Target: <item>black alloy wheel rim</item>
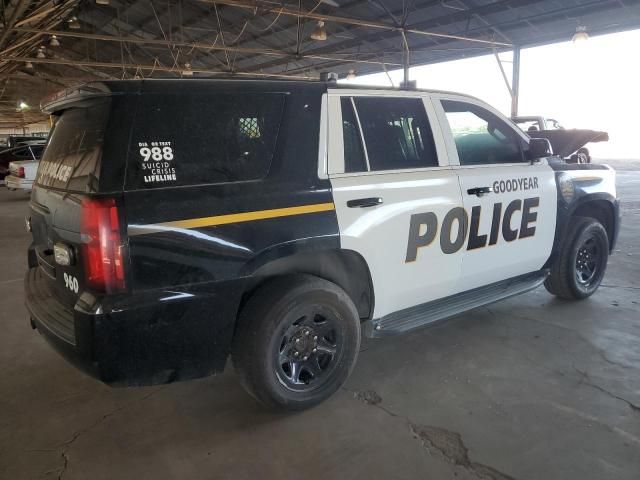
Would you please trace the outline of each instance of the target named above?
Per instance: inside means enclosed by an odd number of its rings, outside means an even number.
[[[337,361],[342,352],[343,346],[343,334],[335,314],[318,306],[310,308],[287,327],[278,345],[276,353],[276,374],[281,384],[290,390],[301,392],[307,392],[318,388],[327,383],[336,367]]]
[[[584,240],[578,249],[575,264],[575,273],[578,284],[587,288],[592,286],[598,279],[601,267],[602,255],[601,248],[594,235],[588,235]]]

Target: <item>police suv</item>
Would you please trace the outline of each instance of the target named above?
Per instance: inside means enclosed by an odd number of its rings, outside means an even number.
[[[599,165],[569,165],[552,156],[546,139],[531,139],[492,107],[470,96],[436,91],[354,88],[323,82],[204,80],[96,82],[55,96],[43,108],[57,118],[34,184],[27,227],[32,233],[25,287],[32,326],[74,364],[110,385],[150,385],[221,373],[229,355],[244,387],[259,400],[275,408],[302,409],[323,401],[343,384],[355,363],[362,335],[377,337],[402,333],[544,284],[550,293],[566,299],[585,299],[599,287],[620,226],[613,169]]]

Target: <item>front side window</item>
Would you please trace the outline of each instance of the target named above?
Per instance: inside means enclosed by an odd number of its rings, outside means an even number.
[[[455,143],[459,159],[461,165],[478,165],[523,162],[524,158],[522,150],[522,139],[508,124],[492,113],[485,109],[476,105],[457,101],[443,100],[442,103]]]

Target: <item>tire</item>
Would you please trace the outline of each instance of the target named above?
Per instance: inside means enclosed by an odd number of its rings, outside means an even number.
[[[581,155],[582,154],[584,158],[584,162],[582,163],[591,163],[591,159],[588,148],[583,147],[579,149],[578,149],[576,153],[579,155]]]
[[[292,275],[271,280],[257,290],[248,301],[240,314],[231,352],[232,361],[241,383],[250,394],[269,407],[288,410],[302,410],[318,404],[336,392],[347,379],[355,363],[360,345],[360,320],[355,306],[347,294],[338,286],[328,281],[309,275]]]
[[[570,156],[569,163],[582,164],[584,164],[589,163],[589,159],[584,153],[578,152]]]
[[[586,298],[593,294],[599,286],[605,274],[609,252],[609,243],[607,234],[602,224],[593,218],[583,217],[575,217],[570,220],[568,229],[562,243],[558,257],[551,268],[551,272],[544,284],[547,291],[559,297],[570,300],[578,300]]]

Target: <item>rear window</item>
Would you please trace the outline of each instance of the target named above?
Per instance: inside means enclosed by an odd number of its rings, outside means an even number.
[[[72,108],[65,110],[55,124],[50,135],[50,139],[39,166],[36,181],[39,185],[73,191],[92,192],[98,190],[98,184],[105,128],[109,112],[110,100],[100,100],[89,107],[77,108]]]
[[[126,184],[128,189],[152,188],[243,181],[261,179],[267,175],[273,157],[284,108],[285,95],[274,93],[218,93],[210,95],[143,95],[139,102],[128,159]]]

